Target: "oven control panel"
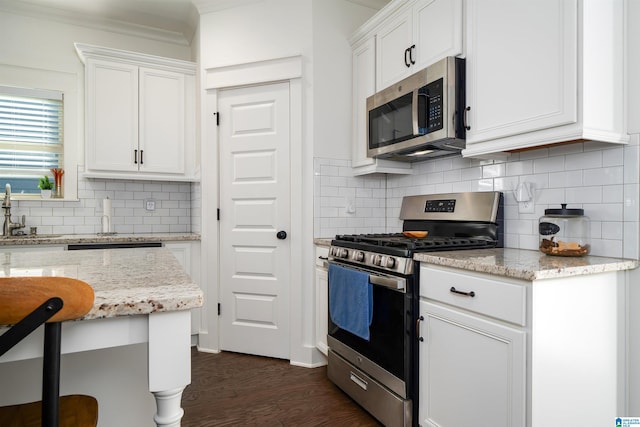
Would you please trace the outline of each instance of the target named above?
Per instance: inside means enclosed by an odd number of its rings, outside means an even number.
[[[425,206],[424,212],[435,213],[433,212],[444,213],[451,213],[455,211],[456,199],[449,199],[447,200],[427,200]]]

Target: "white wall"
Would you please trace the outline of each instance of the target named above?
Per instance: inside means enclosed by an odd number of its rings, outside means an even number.
[[[310,0],[265,0],[237,7],[233,7],[201,15],[200,26],[201,59],[203,69],[253,62],[275,58],[293,56],[302,54],[309,60],[311,47]]]
[[[313,122],[314,157],[346,159],[351,157],[352,119],[352,110],[351,97],[352,83],[351,48],[349,39],[356,29],[377,11],[343,0],[314,0],[312,5],[313,31],[313,95],[314,99]]]

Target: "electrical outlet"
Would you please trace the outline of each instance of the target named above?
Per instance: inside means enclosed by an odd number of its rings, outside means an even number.
[[[145,209],[148,211],[154,211],[155,209],[155,200],[151,199],[147,199],[146,201],[145,199]]]
[[[519,212],[520,213],[535,213],[535,206],[533,200],[529,201],[518,202]]]

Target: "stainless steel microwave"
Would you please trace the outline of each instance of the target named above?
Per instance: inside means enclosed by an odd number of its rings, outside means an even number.
[[[465,61],[460,58],[448,57],[367,98],[367,128],[368,156],[407,161],[416,161],[438,156],[458,154],[465,146],[465,127],[464,120],[465,98]]]

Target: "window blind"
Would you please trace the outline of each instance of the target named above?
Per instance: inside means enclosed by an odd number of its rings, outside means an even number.
[[[0,86],[0,178],[9,183],[13,181],[23,188],[14,188],[14,192],[33,193],[39,192],[37,186],[38,178],[44,175],[51,175],[50,168],[63,168],[63,92],[45,90],[8,87]]]

